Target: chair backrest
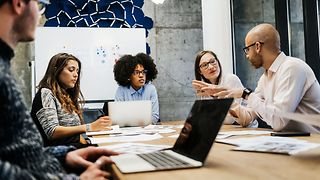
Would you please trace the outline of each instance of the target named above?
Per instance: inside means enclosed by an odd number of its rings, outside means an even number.
[[[106,100],[104,103],[102,110],[104,113],[104,115],[108,116],[109,115],[108,112],[108,104],[109,102],[113,102],[115,100]]]

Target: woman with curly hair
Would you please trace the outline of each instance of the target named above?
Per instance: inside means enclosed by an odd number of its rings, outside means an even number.
[[[119,86],[116,92],[115,99],[117,101],[123,101],[146,100],[151,100],[152,104],[152,118],[153,124],[159,123],[159,105],[157,92],[155,86],[150,82],[155,79],[158,72],[154,63],[153,59],[149,56],[143,53],[140,53],[135,56],[129,55],[125,55],[120,58],[116,63],[114,67],[114,75],[115,79],[119,85]]]
[[[84,133],[87,131],[93,131],[106,130],[110,128],[111,122],[108,116],[104,116],[90,124],[84,124],[80,102],[84,99],[80,90],[80,82],[81,64],[80,60],[71,54],[63,53],[59,53],[52,57],[50,61],[45,74],[38,86],[38,90],[34,98],[32,106],[31,115],[41,133],[45,146],[64,145],[70,145],[81,146],[80,141],[80,134]]]

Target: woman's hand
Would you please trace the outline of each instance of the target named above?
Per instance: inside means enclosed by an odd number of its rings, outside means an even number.
[[[112,120],[108,118],[110,117],[107,116],[103,116],[101,117],[95,121],[91,123],[91,131],[98,131],[107,130],[111,130]]]
[[[199,96],[210,96],[210,94],[207,94],[209,93],[203,91],[202,89],[204,88],[208,88],[209,87],[214,86],[214,85],[201,81],[197,80],[193,80],[192,82],[192,86],[196,91],[196,95]]]
[[[197,80],[193,80],[192,82],[192,86],[196,91],[200,91],[202,89],[200,88],[211,86],[209,85],[213,85],[202,81]]]
[[[243,92],[243,88],[229,89],[218,87],[217,86],[213,92],[212,90],[213,95],[218,97],[219,98],[241,98]],[[207,91],[205,88],[204,87],[204,91]],[[211,90],[207,90],[209,91]]]

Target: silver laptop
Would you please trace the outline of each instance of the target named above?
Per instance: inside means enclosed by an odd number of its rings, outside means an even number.
[[[211,100],[197,100],[194,104],[176,142],[175,143],[173,148],[150,153],[140,154],[123,154],[116,156],[111,156],[111,158],[122,173],[132,173],[149,171],[153,171],[173,169],[191,168],[203,166],[205,160],[219,131],[222,124],[231,104],[234,99],[215,99]]]
[[[120,101],[108,102],[108,111],[109,117],[112,121],[114,125],[119,125],[120,127],[129,126],[143,126],[148,125],[152,123],[152,108],[151,101],[149,100],[143,100],[139,101]]]

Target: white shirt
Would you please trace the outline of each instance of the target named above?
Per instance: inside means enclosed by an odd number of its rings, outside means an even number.
[[[227,88],[243,88],[243,86],[240,80],[237,75],[231,74],[222,74],[221,79],[218,85],[220,85]]]
[[[320,128],[286,119],[280,118],[278,115],[282,112],[296,112],[306,114],[320,114],[320,86],[311,68],[303,61],[297,58],[287,56],[282,52],[273,63],[268,70],[266,70],[259,80],[257,87],[254,92],[249,95],[248,100],[248,105],[269,125],[276,131],[284,130],[301,131],[313,132],[320,133]]]
[[[222,74],[221,79],[218,85],[220,85],[227,88],[243,88],[243,86],[240,80],[237,75],[231,74]],[[231,115],[228,113],[224,121],[224,124],[233,124],[233,123],[236,119]]]

